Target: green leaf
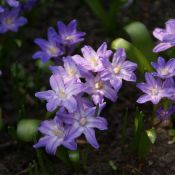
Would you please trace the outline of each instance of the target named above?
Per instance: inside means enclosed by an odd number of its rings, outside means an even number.
[[[168,131],[170,137],[175,137],[175,129],[169,129],[169,133]]]
[[[146,133],[148,137],[149,138],[151,143],[154,144],[156,140],[157,136],[157,134],[154,128],[151,129],[147,130],[146,129]]]
[[[35,63],[36,67],[40,70],[47,72],[49,72],[48,67],[53,65],[53,61],[51,60],[47,61],[47,63],[43,63],[41,60],[37,60]]]
[[[134,121],[134,133],[135,131],[134,140],[134,147],[137,152],[139,148],[139,145],[141,137],[143,130],[143,118],[144,116],[142,112],[137,109],[135,114]]]
[[[64,164],[66,164],[69,169],[71,169],[71,165],[68,153],[68,150],[66,148],[62,147],[60,147],[57,152],[56,155]]]
[[[108,18],[108,14],[105,10],[102,4],[103,3],[99,1],[101,0],[85,0],[85,1],[97,17],[100,19],[104,26],[107,30],[109,29],[109,25],[110,21]]]
[[[134,133],[135,131],[133,143],[134,149],[138,155],[139,159],[142,160],[143,160],[148,153],[151,147],[151,143],[150,139],[147,134],[147,133],[144,129],[144,121],[143,119],[144,115],[141,110],[140,112],[137,108],[134,119]]]
[[[18,47],[20,48],[22,45],[22,40],[18,39],[15,39],[15,41]]]
[[[146,132],[144,132],[146,131],[142,132],[139,144],[139,148],[138,153],[140,161],[141,160],[143,160],[150,150],[151,146],[151,143],[149,137],[148,137]]]
[[[154,45],[152,39],[148,30],[144,24],[140,22],[133,22],[124,27],[124,29],[131,39],[132,42],[134,46],[138,48],[145,56],[147,58],[151,61],[155,60],[156,56],[152,51]]]
[[[108,162],[110,167],[111,167],[113,171],[115,171],[119,168],[115,165],[114,161],[111,160]]]
[[[68,155],[71,162],[75,170],[78,170],[80,166],[80,154],[78,150],[73,151],[69,150],[71,151],[68,151]]]
[[[40,122],[39,120],[33,119],[24,119],[20,121],[17,126],[17,135],[20,140],[27,142],[33,141],[35,139],[37,132],[37,128]]]
[[[150,64],[148,59],[143,55],[143,53],[132,44],[124,39],[120,38],[117,38],[117,39],[113,41],[111,46],[113,50],[114,49],[117,50],[119,48],[124,48],[126,51],[128,59],[129,59],[137,63],[138,65],[138,70],[143,73],[144,72],[146,71],[151,72],[153,70]]]
[[[41,150],[37,149],[36,151],[37,155],[37,161],[39,166],[41,170],[41,174],[44,175],[50,175],[47,173],[47,169],[45,163],[44,157]]]

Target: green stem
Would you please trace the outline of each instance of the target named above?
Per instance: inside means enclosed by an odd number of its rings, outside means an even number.
[[[46,170],[45,165],[44,167],[44,162],[42,157],[41,152],[40,150],[37,150],[37,157],[39,165],[43,174],[44,175],[49,175]]]

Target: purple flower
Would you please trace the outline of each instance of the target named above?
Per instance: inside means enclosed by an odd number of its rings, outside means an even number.
[[[172,106],[170,107],[166,110],[165,111],[163,107],[161,107],[159,108],[156,113],[158,119],[162,121],[167,120],[175,111],[175,107]]]
[[[137,86],[140,90],[144,92],[145,94],[140,97],[137,101],[139,103],[144,103],[148,101],[150,101],[154,104],[158,104],[161,99],[165,97],[169,97],[168,98],[172,96],[172,89],[170,88],[171,84],[169,80],[170,79],[166,79],[163,83],[162,80],[159,78],[155,79],[152,75],[151,73],[145,73],[145,75],[146,83],[141,83],[137,84]]]
[[[169,99],[175,101],[175,83],[173,78],[169,78],[165,80],[168,81],[167,86],[167,87],[169,90],[170,92],[171,90],[171,97],[170,95]]]
[[[20,4],[18,0],[6,0],[7,3],[12,7],[18,7],[19,5]]]
[[[50,66],[50,70],[54,73],[52,74],[60,74],[63,78],[65,82],[67,82],[73,79],[77,79],[75,80],[80,81],[79,79],[81,76],[80,72],[79,70],[70,56],[66,57],[64,57],[63,60],[64,64],[64,68],[61,66]]]
[[[58,25],[59,34],[61,38],[61,40],[63,44],[63,45],[70,46],[80,42],[84,40],[84,38],[82,38],[85,34],[86,33],[77,31],[77,22],[76,20],[72,20],[67,26],[62,22],[60,21],[59,20],[57,25]]]
[[[133,71],[137,68],[137,64],[134,63],[129,61],[126,61],[126,54],[124,50],[125,49],[119,48],[114,54],[113,58],[112,63],[107,59],[104,59],[103,62],[105,68],[101,75],[103,80],[107,81],[111,81],[110,82],[113,88],[117,90],[117,91],[121,88],[122,84],[122,80],[131,81],[136,81],[136,77]]]
[[[156,76],[157,76],[164,79],[167,78],[173,77],[175,74],[175,60],[174,58],[170,59],[167,63],[165,62],[164,58],[160,57],[158,57],[158,59],[157,63],[151,62],[153,63],[151,63],[154,69],[156,69],[157,72],[153,72],[153,75]]]
[[[88,94],[92,95],[92,98],[95,104],[101,103],[99,104],[103,103],[103,98],[105,97],[109,99],[114,102],[115,102],[117,98],[117,94],[116,92],[111,86],[109,82],[110,81],[103,81],[101,78],[100,74],[98,74],[94,77],[91,73],[91,76],[87,76],[86,78],[86,82],[85,84],[86,88],[85,90]]]
[[[34,149],[35,148],[45,147],[47,153],[51,154],[55,154],[57,149],[57,147],[62,145],[67,148],[72,150],[76,150],[77,148],[77,146],[73,139],[74,139],[69,133],[69,128],[65,128],[62,122],[56,117],[52,120],[47,120],[43,121],[38,129],[43,135],[44,133],[44,137],[40,138],[40,140],[34,145]]]
[[[47,103],[46,107],[48,111],[54,111],[57,107],[61,106],[66,108],[69,112],[74,112],[77,108],[77,103],[74,97],[74,95],[78,95],[80,93],[84,91],[84,86],[80,83],[78,83],[74,80],[72,80],[67,83],[64,82],[63,78],[59,75],[52,75],[50,79],[50,83],[52,90],[45,91],[36,93],[35,96],[41,99],[43,99],[47,101]]]
[[[6,10],[2,13],[0,13],[0,33],[4,33],[8,31],[9,30],[15,32],[17,32],[19,27],[22,26],[27,23],[27,19],[21,16],[19,18],[19,14],[20,10],[19,8],[14,8],[10,11]]]
[[[37,0],[27,0],[23,3],[21,3],[21,6],[20,6],[22,10],[27,11],[32,9],[34,5],[35,7]]]
[[[166,25],[165,29],[160,28],[156,28],[153,32],[154,37],[155,37],[161,42],[156,46],[154,47],[153,52],[157,53],[158,52],[164,51],[174,46],[175,46],[175,19],[171,19],[169,20],[164,24]]]
[[[54,28],[50,27],[48,30],[48,41],[44,39],[39,38],[35,39],[35,43],[40,46],[41,50],[41,51],[36,52],[33,56],[34,59],[36,59],[40,58],[43,62],[47,62],[50,58],[56,58],[60,56],[64,53],[63,49],[60,44],[60,39],[56,32],[55,32]]]
[[[96,53],[92,47],[88,46],[84,46],[81,50],[83,57],[82,57],[79,55],[74,55],[72,58],[78,66],[83,68],[83,69],[95,72],[98,72],[104,70],[104,68],[102,62],[103,59],[108,59],[112,53],[110,50],[107,50],[107,46],[106,43],[103,43],[98,49]]]
[[[95,136],[95,132],[94,128],[96,128],[100,130],[106,130],[107,128],[107,123],[106,119],[99,116],[100,112],[101,112],[101,108],[99,106],[100,110],[98,112],[97,116],[95,116],[96,108],[97,107],[88,107],[85,105],[84,105],[82,100],[80,99],[78,99],[78,105],[77,110],[75,113],[69,114],[64,111],[56,113],[58,114],[56,115],[66,123],[66,124],[71,125],[70,134],[73,138],[76,138],[83,134],[84,134],[88,142],[95,148],[99,148],[99,144],[98,144]]]
[[[0,8],[0,13],[4,12],[4,9],[1,5]]]

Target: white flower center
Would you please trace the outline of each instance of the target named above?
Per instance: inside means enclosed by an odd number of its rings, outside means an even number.
[[[85,125],[87,121],[85,117],[82,117],[80,120],[80,125],[83,126]]]
[[[14,23],[14,19],[12,18],[8,18],[10,17],[7,18],[4,20],[5,24],[10,25]]]
[[[170,71],[166,68],[162,69],[161,69],[160,73],[162,74],[160,75],[167,75],[169,72]]]
[[[71,35],[69,36],[68,36],[64,39],[67,40],[73,40],[74,38],[75,37]]]
[[[90,61],[92,65],[97,66],[98,64],[98,59],[95,57],[91,57]]]
[[[63,136],[64,132],[61,130],[57,128],[55,129],[53,129],[52,132],[54,135],[59,137]]]
[[[75,75],[76,71],[75,70],[70,68],[71,69],[68,69],[67,73],[69,77],[71,77]]]
[[[152,88],[151,90],[151,94],[155,96],[159,94],[159,90],[156,88]]]
[[[60,90],[59,95],[59,96],[61,99],[65,99],[66,97],[66,93],[62,90]]]
[[[57,50],[58,50],[55,46],[51,45],[48,47],[48,52],[52,55],[56,56],[57,54]]]
[[[113,70],[115,74],[118,74],[120,72],[121,68],[122,67],[118,66],[113,69]]]

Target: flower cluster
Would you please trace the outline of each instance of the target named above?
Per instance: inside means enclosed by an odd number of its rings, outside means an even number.
[[[62,22],[60,21],[59,20],[57,24],[58,30],[58,34],[53,27],[50,27],[48,30],[47,36],[48,40],[43,39],[39,38],[35,39],[35,43],[41,48],[41,51],[36,52],[33,56],[34,59],[41,59],[44,63],[48,61],[49,59],[54,58],[56,59],[64,55],[70,55],[73,51],[75,47],[76,44],[84,40],[83,36],[86,35],[84,34],[86,33],[77,31],[77,22],[76,20],[72,20],[67,26]]]
[[[96,139],[95,133],[95,129],[103,130],[107,130],[107,123],[106,119],[100,116],[101,110],[106,106],[105,98],[106,98],[114,102],[117,100],[117,94],[122,85],[123,80],[134,82],[136,79],[134,72],[137,66],[135,63],[126,60],[126,55],[124,49],[120,48],[114,53],[110,50],[107,49],[107,44],[103,43],[96,51],[90,46],[85,46],[81,48],[82,55],[71,55],[62,57],[63,62],[63,66],[53,66],[49,67],[52,72],[50,79],[50,83],[51,89],[46,91],[38,92],[34,95],[39,98],[47,101],[46,107],[47,111],[56,112],[54,119],[43,121],[38,129],[44,136],[33,146],[36,148],[45,147],[47,152],[51,154],[55,154],[58,146],[62,145],[73,150],[77,148],[76,139],[83,134],[86,138],[87,142],[97,149],[99,145]],[[45,62],[50,58],[57,57],[62,55],[66,46],[71,47],[83,40],[84,32],[77,32],[76,27],[76,21],[74,20],[67,26],[61,22],[58,22],[59,35],[57,34],[53,28],[49,28],[48,33],[48,41],[41,39],[36,39],[35,42],[40,46],[42,50],[34,54],[34,58],[39,58]]]
[[[3,4],[0,7],[0,33],[4,33],[8,31],[10,31],[17,32],[19,27],[20,27],[26,24],[27,23],[27,19],[25,17],[21,16],[20,15],[21,11],[26,10],[30,10],[35,4],[37,0],[26,0],[25,2],[21,2],[18,0],[4,0]]]
[[[150,74],[146,73],[146,79],[147,83],[142,83],[138,84],[138,88],[140,88],[146,95],[141,96],[138,100],[137,102],[139,103],[143,103],[147,101],[151,101],[155,104],[158,104],[161,99],[165,97],[168,98],[170,104],[172,99],[174,102],[175,98],[175,86],[174,82],[175,70],[175,58],[170,59],[167,63],[165,62],[164,58],[160,57],[159,56],[157,63],[151,63],[153,68],[157,71]],[[175,19],[169,19],[165,24],[165,29],[161,28],[155,28],[153,32],[154,37],[158,39],[159,43],[154,47],[153,52],[157,53],[160,52],[164,51],[170,48],[175,46]],[[168,119],[175,111],[175,107],[169,104],[169,107],[161,107],[158,109],[156,114],[159,119],[163,121],[164,120]],[[156,79],[153,77],[157,77]]]
[[[171,59],[166,63],[164,59],[165,58],[159,57],[157,63],[153,62],[151,63],[153,68],[157,71],[156,72],[148,73],[145,74],[145,77],[146,83],[141,83],[137,84],[137,86],[140,90],[144,92],[145,94],[140,97],[137,101],[139,103],[144,103],[148,101],[150,101],[154,104],[158,104],[162,98],[167,98],[171,100],[175,99],[174,97],[175,95],[175,90],[174,80],[173,78],[175,74],[175,59],[173,58]]]

